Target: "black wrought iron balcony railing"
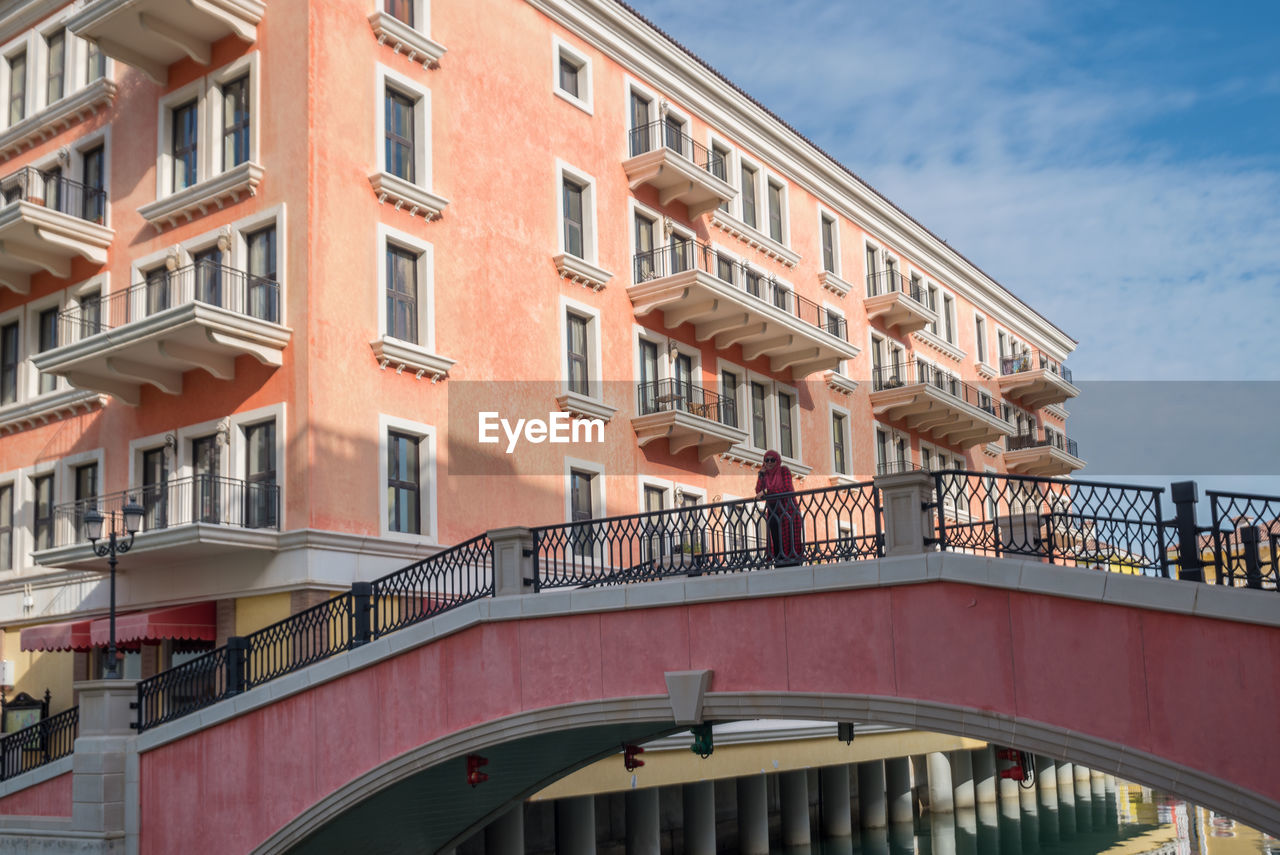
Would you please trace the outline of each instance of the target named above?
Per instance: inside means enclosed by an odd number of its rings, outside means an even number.
[[[125,504],[133,500],[145,508],[141,532],[156,531],[194,523],[202,523],[250,529],[279,529],[279,485],[269,482],[251,482],[211,475],[197,475],[58,505],[54,507],[53,547],[64,547],[86,542],[83,524],[85,513],[93,507],[110,520],[120,520]]]
[[[876,467],[876,475],[879,476],[916,471],[928,471],[925,467],[912,461],[903,459],[905,460],[894,460],[878,461]]]
[[[1000,361],[1001,375],[1011,375],[1039,369],[1043,369],[1061,377],[1068,383],[1072,383],[1072,373],[1067,367],[1039,352],[1027,351],[1018,354],[1002,357]]]
[[[874,369],[872,373],[873,392],[916,385],[928,385],[941,391],[964,403],[977,408],[997,418],[1002,418],[998,400],[987,390],[964,381],[927,363],[910,360]]]
[[[1006,450],[1014,451],[1032,448],[1051,447],[1062,451],[1075,457],[1079,457],[1077,442],[1060,434],[1047,432],[1042,438],[1033,433],[1012,435],[1006,438]]]
[[[714,421],[721,421],[723,396],[691,383],[669,379],[637,384],[637,395],[638,415],[643,416],[661,412],[683,412]]]
[[[78,730],[79,711],[77,706],[47,717],[27,727],[4,735],[0,740],[0,782],[72,754]]]
[[[147,274],[146,280],[121,291],[113,292],[91,301],[82,301],[78,307],[59,313],[59,343],[69,343],[138,321],[174,307],[198,302],[221,308],[234,313],[273,323],[279,322],[280,285],[273,280],[235,269],[220,263],[205,260],[172,270],[164,269]]]
[[[66,178],[57,170],[40,170],[28,165],[0,179],[0,195],[5,205],[20,201],[40,205],[48,209],[101,225],[105,223],[106,205],[107,198],[105,190]]]
[[[935,308],[932,304],[927,291],[918,281],[913,281],[896,269],[885,269],[868,274],[867,279],[868,297],[873,297],[891,293],[902,293],[923,306],[931,310]]]
[[[725,166],[723,158],[689,136],[680,129],[664,121],[660,120],[629,130],[629,154],[633,157],[664,147],[674,152],[715,176],[724,180],[725,176]]]
[[[754,269],[742,262],[725,259],[711,246],[689,238],[674,239],[666,246],[636,254],[633,259],[633,277],[636,284],[693,270],[699,270],[710,274],[761,301],[777,308],[844,341],[848,340],[847,323],[845,318],[810,299],[800,296],[771,276]]]

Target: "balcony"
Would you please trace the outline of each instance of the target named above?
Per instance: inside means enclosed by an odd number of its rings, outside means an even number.
[[[279,323],[280,291],[278,283],[205,260],[179,269],[153,271],[143,283],[59,314],[58,346],[33,357],[38,370],[65,377],[74,386],[110,394],[131,405],[139,404],[141,384],[150,384],[171,395],[182,394],[182,373],[198,367],[225,381],[235,378],[235,358],[247,354],[265,365],[278,367],[292,331]]]
[[[198,475],[54,506],[49,545],[32,552],[36,564],[73,569],[101,569],[102,559],[95,555],[82,530],[85,512],[96,507],[110,523],[114,520],[121,531],[120,517],[125,504],[132,500],[144,507],[143,525],[130,552],[130,568],[167,567],[182,561],[247,550],[276,550],[280,516],[280,491],[277,483],[254,483],[212,475]],[[39,548],[41,534],[37,521],[36,543]]]
[[[929,302],[927,294],[919,284],[910,281],[896,270],[890,269],[872,273],[867,276],[868,295],[863,301],[868,320],[879,319],[887,329],[896,329],[900,335],[906,335],[923,329],[938,320],[936,312]]]
[[[659,121],[629,131],[629,158],[622,163],[632,190],[647,184],[658,191],[660,204],[667,205],[673,202],[683,202],[688,208],[690,218],[695,218],[733,199],[737,190],[725,180],[725,166],[723,159],[676,128]]]
[[[966,449],[1010,435],[1014,430],[999,414],[997,403],[987,391],[969,384],[926,363],[909,361],[873,370],[870,398],[874,416],[901,423],[905,427],[956,448]]]
[[[1006,438],[1006,449],[1003,455],[1005,466],[1010,473],[1038,476],[1064,476],[1084,467],[1085,463],[1078,455],[1077,441],[1065,437],[1055,432],[1046,432],[1042,439],[1033,434],[1015,434]]]
[[[165,85],[168,79],[168,66],[187,57],[202,65],[210,65],[212,44],[231,34],[250,44],[256,40],[256,29],[265,12],[265,4],[259,0],[188,0],[182,3],[171,0],[94,0],[68,21],[68,27],[75,35],[96,43],[102,52],[118,61],[137,68],[158,84]]]
[[[641,448],[658,439],[667,439],[670,453],[674,455],[695,447],[700,461],[727,451],[734,445],[747,442],[747,433],[736,425],[737,411],[724,405],[724,400],[720,395],[691,384],[667,379],[637,385],[637,416],[631,421]]]
[[[115,233],[105,226],[106,192],[65,178],[56,171],[45,171],[24,167],[0,180],[0,285],[20,294],[29,294],[30,275],[41,270],[61,278],[70,277],[72,260],[79,257],[98,265],[106,264],[108,247]]]
[[[999,387],[1002,394],[1019,401],[1031,410],[1053,405],[1060,405],[1070,398],[1078,396],[1080,390],[1073,385],[1071,372],[1066,367],[1038,352],[1027,352],[1000,359]]]
[[[846,319],[747,267],[726,262],[709,246],[689,239],[676,239],[668,246],[633,257],[634,284],[627,291],[640,318],[661,309],[668,330],[691,322],[698,341],[712,340],[720,351],[740,344],[744,361],[767,357],[774,372],[791,371],[794,379],[802,379],[814,371],[835,370],[842,360],[855,358],[861,350],[847,340]]]

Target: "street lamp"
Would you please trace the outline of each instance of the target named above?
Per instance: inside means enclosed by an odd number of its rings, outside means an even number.
[[[102,537],[104,520],[102,513],[95,506],[84,513],[83,519],[84,531],[95,553],[101,557],[108,557],[110,569],[110,595],[108,660],[104,675],[104,679],[120,679],[116,645],[116,578],[117,554],[127,553],[133,544],[135,534],[141,527],[145,509],[131,499],[123,507],[124,527],[128,535],[128,541],[117,540],[118,533],[113,522],[107,543],[99,545],[97,541]]]

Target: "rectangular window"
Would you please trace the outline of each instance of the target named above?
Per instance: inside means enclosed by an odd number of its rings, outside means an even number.
[[[196,183],[198,179],[198,102],[193,100],[172,110],[172,128],[171,151],[173,167],[172,191],[176,192]]]
[[[34,498],[34,525],[33,530],[35,551],[53,547],[54,521],[54,474],[33,478]]]
[[[594,474],[574,469],[570,473],[570,495],[571,523],[594,519],[593,494],[593,486]],[[577,555],[584,556],[591,554],[593,535],[589,525],[574,528],[571,536],[573,552]]]
[[[42,353],[57,347],[58,315],[58,309],[54,307],[40,312],[38,316],[38,352]],[[40,394],[52,392],[56,389],[57,379],[56,375],[41,372],[39,376],[39,383],[38,388]]]
[[[249,157],[250,125],[249,79],[248,74],[222,85],[221,89],[223,105],[223,169],[229,169],[247,161]]]
[[[640,403],[641,415],[649,414],[657,411],[657,399],[659,394],[658,377],[658,345],[654,342],[642,339],[639,343]]]
[[[388,88],[385,93],[385,168],[388,173],[410,182],[415,181],[414,99]]]
[[[717,276],[722,280],[729,283],[733,283],[733,260],[725,255],[717,253]]]
[[[415,27],[413,9],[414,4],[413,0],[384,0],[384,11],[388,14],[411,27]]]
[[[589,319],[571,312],[567,316],[567,329],[566,333],[567,349],[567,365],[568,387],[570,391],[584,396],[590,394],[588,351],[588,333]]]
[[[832,273],[836,273],[835,256],[835,238],[836,224],[833,219],[824,215],[821,219],[821,234],[823,261],[823,269]]]
[[[769,235],[772,239],[778,242],[783,242],[783,211],[782,186],[772,181],[768,181],[768,201]]]
[[[631,157],[650,151],[652,147],[650,121],[649,117],[651,104],[650,100],[637,92],[633,91],[630,96],[631,129],[630,150]]]
[[[10,79],[8,103],[8,124],[11,126],[24,119],[26,110],[26,76],[27,72],[26,51],[11,56],[8,61]]]
[[[716,177],[723,181],[728,182],[728,166],[730,153],[728,149],[714,142],[711,147],[711,153],[708,166],[710,172]],[[729,200],[720,203],[719,210],[729,212]]]
[[[954,299],[949,295],[943,295],[943,309],[944,337],[947,342],[954,344],[955,340],[954,309]]]
[[[762,278],[760,274],[753,271],[748,270],[745,279],[745,284],[747,292],[758,298],[762,298]]]
[[[720,410],[721,422],[728,426],[737,427],[739,422],[738,415],[738,406],[737,391],[739,377],[734,373],[723,369],[721,373],[721,393]]]
[[[87,42],[87,78],[90,83],[106,76],[106,56],[95,43]]]
[[[83,192],[81,216],[85,220],[100,224],[105,224],[105,172],[104,149],[101,144],[85,151],[82,156],[83,170]]]
[[[248,255],[247,284],[247,311],[250,316],[275,323],[279,321],[279,293],[277,264],[276,228],[274,224],[248,234],[245,238]]]
[[[987,347],[986,340],[985,321],[982,317],[975,315],[975,343],[977,354],[977,361],[985,363],[987,360]]]
[[[143,525],[144,530],[162,529],[167,526],[168,508],[168,489],[167,482],[169,471],[167,452],[165,447],[143,450],[141,460],[142,478],[141,503],[145,511]]]
[[[171,278],[166,267],[161,266],[145,272],[145,283],[147,314],[150,315],[168,308],[171,302]]]
[[[580,258],[585,258],[584,187],[567,178],[563,178],[563,196],[564,248],[566,252]]]
[[[276,426],[273,420],[245,427],[244,431],[246,450],[246,468],[245,526],[249,528],[277,528],[278,491],[276,484]]]
[[[877,266],[876,265],[876,250],[871,247],[866,247],[867,296],[877,296],[881,291],[877,288],[876,281]]]
[[[17,401],[18,383],[18,375],[20,363],[20,348],[19,325],[16,321],[0,328],[0,404],[9,404]]]
[[[79,334],[82,339],[96,334],[102,330],[102,322],[101,311],[102,307],[100,290],[84,291],[78,298],[80,313],[80,326]]]
[[[767,449],[767,427],[766,408],[768,392],[764,385],[753,381],[750,385],[752,428],[752,443],[756,448]]]
[[[419,344],[418,317],[418,255],[408,249],[388,244],[386,252],[386,335],[414,344]]]
[[[195,280],[194,300],[221,307],[223,262],[222,250],[215,246],[209,249],[195,253],[193,257]]]
[[[834,466],[836,474],[848,474],[846,450],[846,418],[843,414],[833,413],[832,418],[833,450],[833,458]]]
[[[78,542],[86,540],[83,529],[83,514],[88,508],[97,506],[98,488],[98,467],[96,463],[92,463],[78,466],[73,469],[75,496],[74,519],[75,540]]]
[[[637,213],[634,221],[635,255],[635,282],[638,283],[650,280],[656,276],[659,262],[654,244],[655,223],[648,218]]]
[[[52,104],[61,99],[65,93],[65,67],[66,63],[65,40],[65,31],[59,30],[46,38],[47,55],[46,104]]]
[[[928,285],[926,291],[927,298],[925,303],[930,309],[934,309],[936,315],[938,304],[938,290],[936,286]],[[929,322],[928,328],[930,332],[937,336],[938,332],[938,322],[935,320]],[[917,285],[919,279],[913,275],[912,278],[913,290]]]
[[[12,484],[0,485],[0,571],[11,570],[13,566],[13,523],[14,509]]]
[[[741,169],[742,197],[742,219],[745,224],[754,228],[757,224],[757,189],[756,185],[757,171],[753,168],[744,164]]]
[[[794,398],[790,394],[779,392],[777,396],[780,455],[789,458],[794,458],[794,446],[792,420],[792,409]]]
[[[390,531],[414,534],[421,534],[421,514],[420,509],[421,493],[419,457],[420,453],[420,438],[390,430],[388,436],[387,490],[388,502],[388,527]]]
[[[998,330],[997,335],[999,357],[1003,358],[1010,355],[1008,338],[1005,332]]]
[[[563,53],[559,57],[558,85],[562,91],[576,98],[580,97],[579,73],[582,68]]]

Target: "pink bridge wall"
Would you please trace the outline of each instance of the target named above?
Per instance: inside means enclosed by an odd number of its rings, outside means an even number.
[[[800,692],[901,697],[976,708],[1072,730],[1146,751],[1280,801],[1277,757],[1260,758],[1258,736],[1274,729],[1274,699],[1280,696],[1280,671],[1255,664],[1280,661],[1280,632],[1265,627],[953,583],[940,583],[499,622],[476,626],[141,755],[141,853],[246,853],[309,806],[384,761],[468,726],[516,713],[581,701],[666,694],[664,671],[713,668],[712,692]]]
[[[72,817],[72,773],[68,772],[43,782],[15,792],[0,800],[0,816]]]

